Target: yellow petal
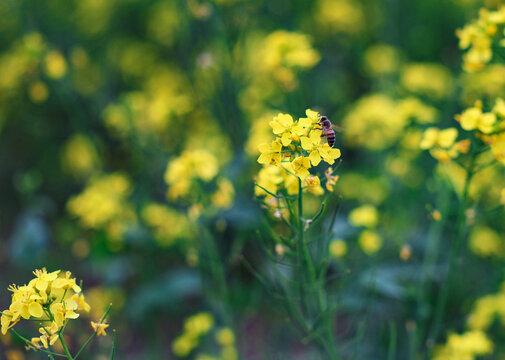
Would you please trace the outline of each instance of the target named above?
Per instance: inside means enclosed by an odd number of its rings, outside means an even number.
[[[277,120],[284,128],[288,128],[292,126],[293,122],[293,119],[291,115],[287,114],[278,114],[278,115],[275,119],[274,117],[274,121]]]
[[[305,150],[311,150],[313,147],[313,145],[309,138],[305,137],[301,137],[300,139],[302,148]]]
[[[309,156],[311,162],[313,166],[317,166],[320,163],[321,159],[321,158],[318,151],[312,151]]]
[[[312,124],[312,120],[308,118],[300,118],[298,122],[298,126],[305,128],[307,128],[311,126]]]
[[[282,147],[281,143],[277,142],[278,141],[273,141],[271,147],[271,151],[274,152],[279,152],[281,151]]]
[[[319,113],[316,112],[310,109],[307,109],[306,112],[307,117],[313,120],[319,120]]]
[[[48,282],[44,280],[40,279],[38,279],[38,281],[36,283],[36,289],[42,292],[46,290],[48,286]]]
[[[29,306],[29,311],[30,315],[34,317],[39,318],[43,316],[43,310],[42,305],[36,302],[32,302]]]
[[[283,146],[288,146],[291,142],[290,134],[288,133],[284,133],[282,136],[281,141]]]
[[[455,128],[450,128],[440,131],[438,138],[439,145],[444,148],[447,148],[453,145],[458,135],[457,129]]]
[[[313,130],[310,135],[310,138],[312,142],[314,145],[318,145],[321,143],[321,139],[322,131],[320,130]]]
[[[285,129],[279,122],[274,120],[275,121],[272,121],[268,124],[272,127],[274,135],[275,134],[279,134],[283,133]]]
[[[428,149],[434,146],[436,142],[439,133],[439,129],[433,127],[426,129],[426,130],[423,135],[423,139],[421,140],[420,147],[422,149]]]
[[[270,154],[266,153],[262,153],[264,154],[261,154],[257,161],[261,164],[269,164],[271,159],[272,158]]]

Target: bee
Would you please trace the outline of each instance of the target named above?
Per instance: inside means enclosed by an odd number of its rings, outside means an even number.
[[[328,145],[331,147],[333,147],[335,143],[335,133],[334,128],[338,131],[340,131],[344,129],[339,126],[335,125],[331,123],[329,119],[325,116],[321,116],[319,120],[319,123],[321,127],[322,132],[323,132],[322,136],[326,137]]]

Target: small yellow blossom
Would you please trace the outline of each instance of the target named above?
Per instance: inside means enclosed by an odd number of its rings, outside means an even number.
[[[332,257],[336,258],[340,258],[346,255],[347,251],[347,245],[345,241],[341,239],[335,239],[330,242],[329,247],[329,253]]]
[[[493,344],[484,332],[476,330],[472,331],[468,331],[460,335],[458,334],[450,334],[445,345],[439,346],[436,347],[434,353],[433,360],[450,360],[473,359],[477,356],[491,354],[493,349]]]
[[[61,78],[65,75],[67,68],[67,64],[65,59],[60,52],[53,50],[46,55],[45,62],[45,70],[47,75],[52,78],[57,79]]]
[[[105,331],[105,329],[109,327],[111,325],[104,322],[100,323],[96,323],[92,321],[91,320],[91,325],[95,332],[96,332],[97,336],[101,336],[99,335],[105,336],[107,335]]]
[[[476,129],[483,133],[487,134],[492,132],[496,121],[496,116],[493,112],[487,113],[483,113],[480,107],[473,107],[467,109],[460,115],[455,117],[460,123],[460,124],[463,129],[468,131]]]
[[[306,157],[300,156],[302,157],[298,157],[292,161],[293,171],[294,169],[294,174],[303,180],[307,177],[310,176],[310,172],[308,170],[310,167],[310,161],[308,157]]]
[[[498,233],[492,229],[488,227],[484,226],[476,226],[473,227],[469,236],[469,245],[471,250],[477,255],[482,257],[493,256],[501,256],[503,248],[502,244],[502,240]]]
[[[363,251],[368,255],[372,255],[376,253],[382,246],[382,239],[375,231],[369,230],[365,230],[359,235],[358,242]]]
[[[305,181],[307,188],[308,191],[316,195],[320,195],[324,193],[324,191],[320,184],[320,180],[318,176],[313,175],[306,177]]]
[[[363,205],[351,211],[349,215],[349,220],[352,225],[357,226],[362,226],[371,228],[377,226],[379,219],[378,211],[373,205],[367,204],[368,205]]]
[[[49,95],[49,90],[47,86],[44,82],[40,81],[37,81],[33,83],[29,86],[28,93],[30,99],[33,103],[38,104],[45,102],[48,99]]]
[[[451,147],[454,143],[458,135],[457,128],[448,128],[443,130],[433,127],[427,129],[424,133],[423,138],[420,144],[420,149],[430,149],[434,147],[438,147],[447,148]]]
[[[281,154],[282,146],[281,142],[276,141],[272,141],[271,146],[266,143],[260,144],[257,149],[262,153],[258,159],[258,163],[266,165],[280,165],[282,156]]]
[[[225,327],[220,329],[216,332],[215,337],[217,343],[222,346],[226,346],[234,344],[235,340],[235,336],[233,332],[230,328]]]

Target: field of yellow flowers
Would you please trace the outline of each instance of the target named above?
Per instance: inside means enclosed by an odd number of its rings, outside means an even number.
[[[0,11],[0,360],[146,359],[217,360],[296,359],[363,360],[446,360],[505,359],[505,6],[498,0],[8,0],[1,0]]]

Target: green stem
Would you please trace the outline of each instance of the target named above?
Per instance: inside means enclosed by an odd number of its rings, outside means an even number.
[[[64,351],[66,355],[69,360],[74,360],[70,353],[70,352],[65,342],[62,334],[60,332],[58,335]]]
[[[29,345],[37,352],[39,351],[47,354],[50,355],[61,357],[67,357],[66,355],[53,352],[52,352],[48,350],[42,349],[38,347],[29,340],[21,335],[16,331],[14,329],[10,329],[9,331],[24,342]]]
[[[98,329],[98,327],[97,326],[97,330],[95,330],[93,334],[89,337],[78,352],[73,359],[76,360],[81,353],[82,353],[89,343],[93,340],[97,333]],[[99,325],[103,323],[110,310],[112,306],[110,303],[106,311],[102,317],[99,323]]]
[[[430,315],[429,290],[430,289],[429,282],[433,275],[433,271],[439,256],[440,246],[440,240],[449,209],[450,202],[449,199],[449,194],[442,181],[438,181],[438,190],[436,194],[439,200],[436,205],[443,215],[441,221],[432,221],[428,234],[426,247],[421,272],[420,283],[417,290],[417,314],[418,322],[413,338],[409,347],[410,351],[409,358],[412,360],[417,359],[417,351],[420,350],[423,354],[425,335],[426,337],[427,323]]]
[[[113,341],[111,353],[110,358],[110,360],[113,360],[115,355],[116,343],[116,331],[114,328],[113,333]]]
[[[302,301],[306,303],[306,307],[310,309],[311,298],[314,294],[317,298],[318,312],[320,313],[324,312],[326,307],[324,303],[324,288],[322,284],[318,284],[318,280],[314,265],[310,255],[308,247],[304,237],[303,199],[303,193],[302,182],[300,178],[298,178],[299,185],[298,200],[298,222],[299,242],[302,264],[301,269],[303,273],[301,277],[303,285],[306,281],[310,289],[312,294],[306,294],[305,284],[303,287],[303,296]],[[323,325],[324,336],[321,337],[319,341],[321,345],[326,351],[331,359],[339,359],[334,344],[334,338],[332,324],[333,317],[328,315],[323,318]]]
[[[449,287],[452,281],[455,266],[460,253],[461,245],[463,241],[466,223],[466,209],[468,200],[468,196],[470,184],[474,171],[476,154],[474,153],[468,166],[463,190],[458,218],[456,235],[451,245],[449,259],[449,263],[446,277],[441,290],[437,301],[434,324],[429,338],[429,342],[432,343],[436,341],[439,335],[448,298],[449,292]]]

